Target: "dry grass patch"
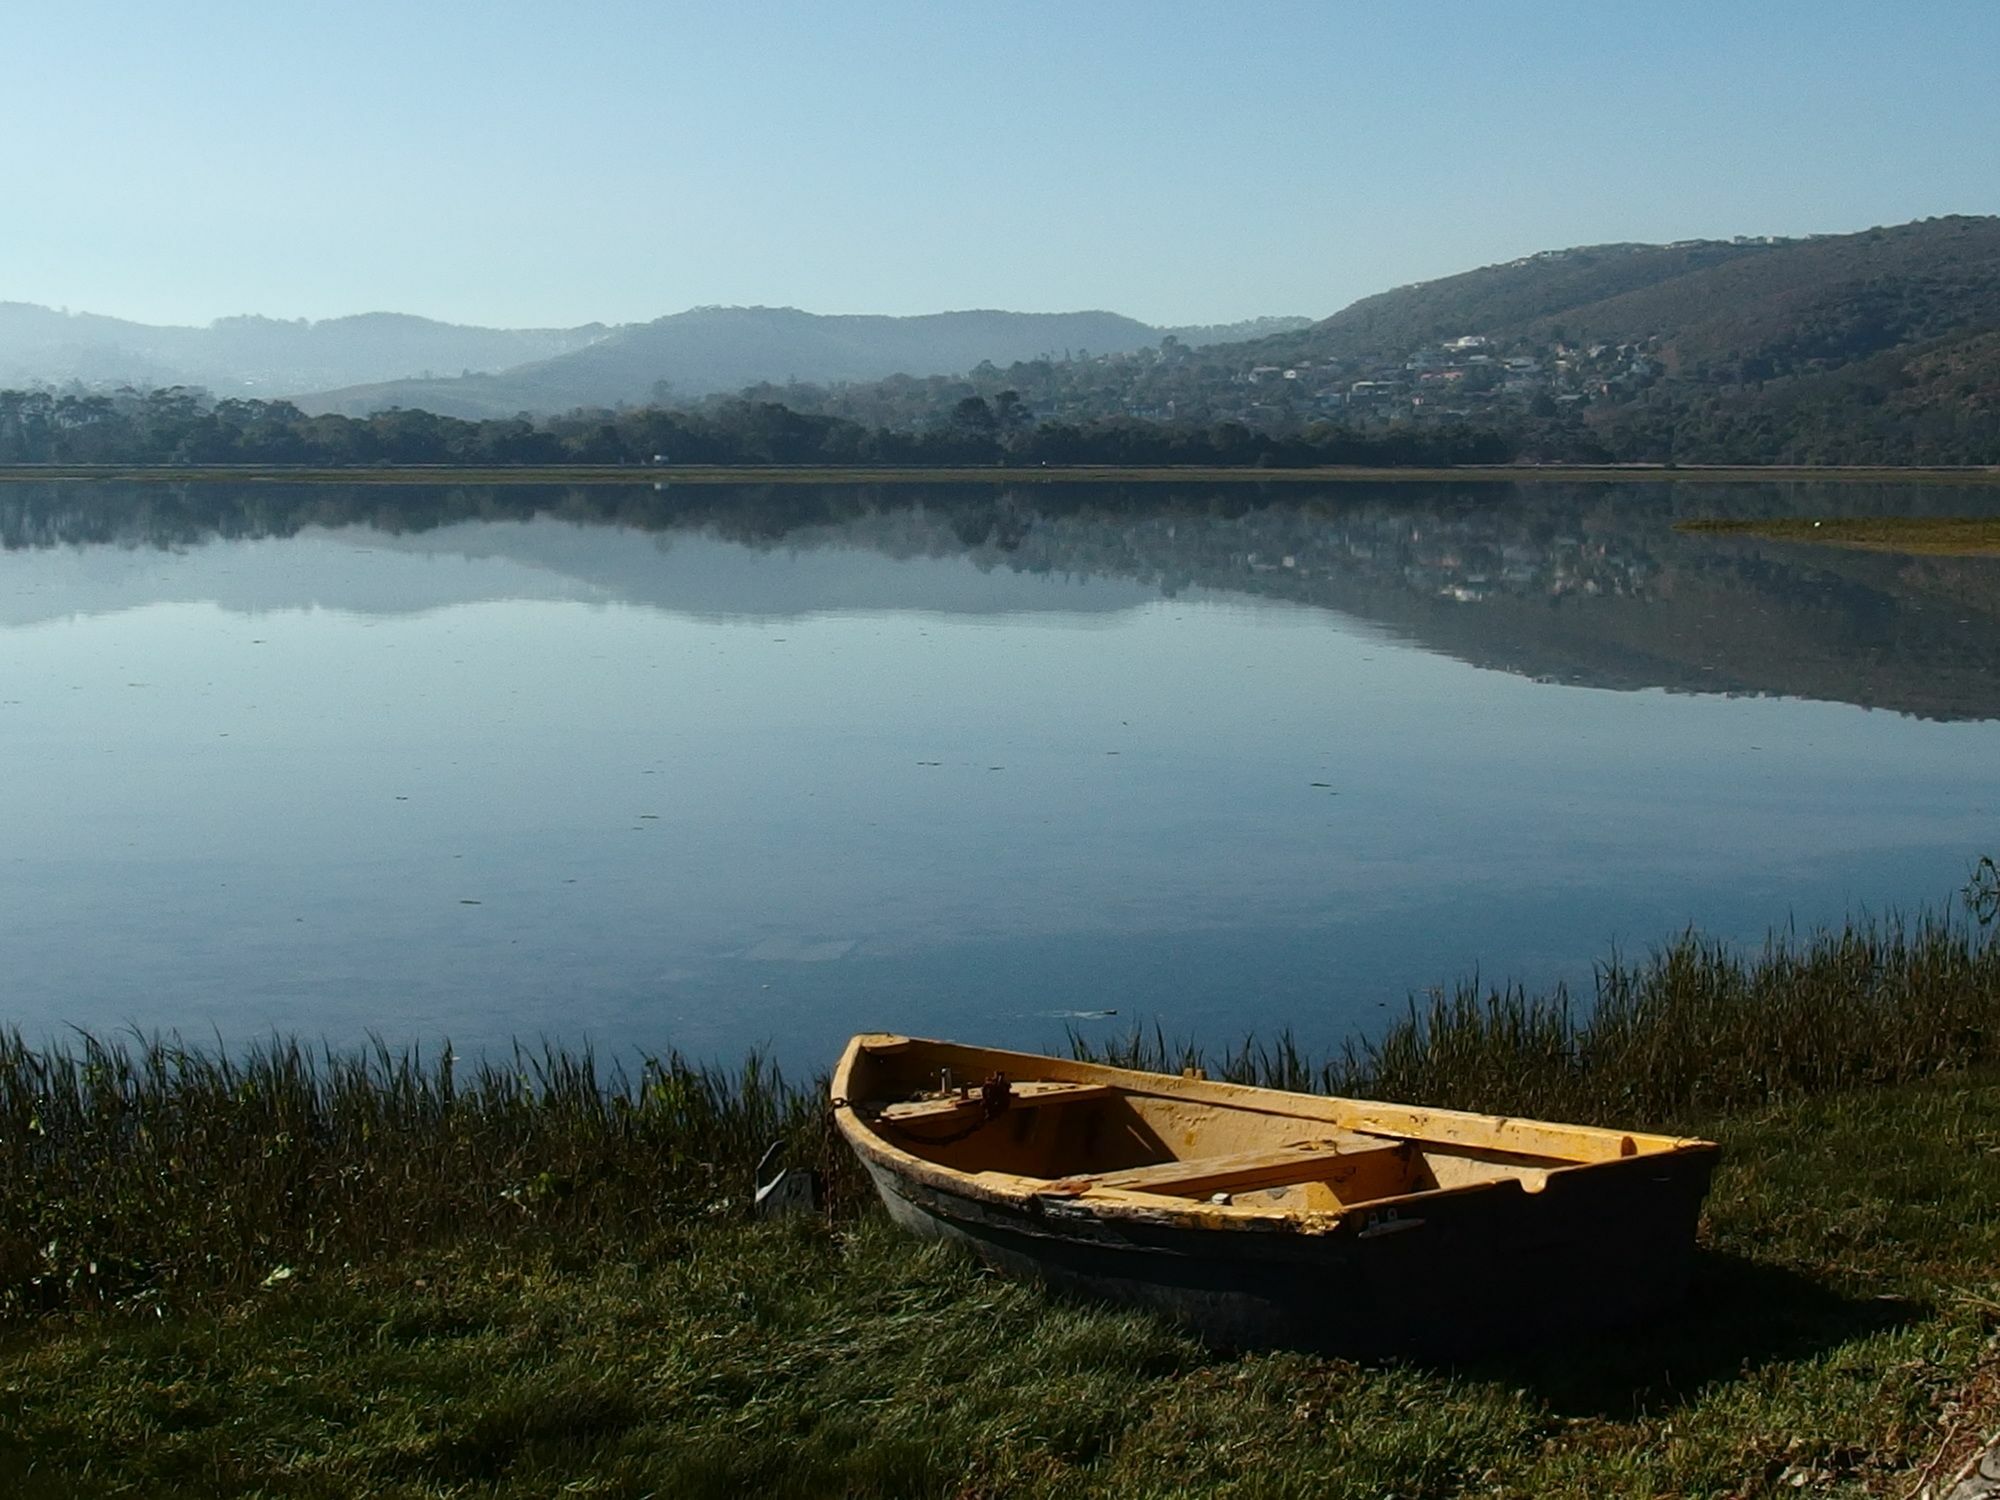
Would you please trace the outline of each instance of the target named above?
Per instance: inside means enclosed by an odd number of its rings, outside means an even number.
[[[1701,533],[1749,535],[1771,540],[1808,543],[1852,549],[1903,554],[1968,557],[2000,556],[2000,517],[1887,517],[1795,518],[1753,520],[1698,519],[1679,523],[1678,530]]]

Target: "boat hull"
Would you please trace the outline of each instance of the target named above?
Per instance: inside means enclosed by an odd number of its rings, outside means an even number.
[[[996,1268],[1067,1292],[1152,1309],[1222,1347],[1291,1346],[1355,1353],[1453,1354],[1620,1326],[1659,1312],[1685,1294],[1694,1262],[1697,1224],[1719,1149],[1710,1141],[1259,1088],[883,1034],[853,1040],[833,1075],[834,1116],[894,1221],[917,1234],[959,1243]]]
[[[1708,1159],[1665,1161],[1643,1178],[1553,1180],[1543,1194],[1477,1193],[1320,1234],[1235,1232],[1102,1218],[1060,1203],[999,1204],[927,1186],[872,1161],[864,1164],[891,1219],[913,1234],[956,1242],[996,1269],[1074,1295],[1149,1309],[1222,1348],[1288,1347],[1357,1354],[1459,1354],[1568,1337],[1641,1322],[1682,1298],[1693,1266],[1696,1224],[1712,1167]]]

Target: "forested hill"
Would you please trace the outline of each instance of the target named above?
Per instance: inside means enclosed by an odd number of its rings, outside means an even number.
[[[520,411],[543,413],[704,396],[767,381],[862,382],[898,375],[924,376],[967,372],[982,364],[1129,352],[1159,342],[1163,331],[1110,312],[1030,314],[999,311],[970,311],[906,317],[817,315],[791,308],[706,307],[623,328],[585,348],[500,373],[450,379],[406,380],[322,393],[299,401],[308,411],[363,415],[395,405],[463,418],[511,416]]]
[[[1665,246],[1609,245],[1554,251],[1367,298],[1297,334],[1242,346],[1246,359],[1281,350],[1297,358],[1404,354],[1436,341],[1474,333],[1495,340],[1559,340],[1574,343],[1654,343],[1669,371],[1761,378],[1816,369],[1947,335],[2000,329],[2000,217],[1952,217],[1851,234],[1792,240],[1697,241]]]
[[[1761,242],[1702,241],[1677,245],[1611,244],[1550,251],[1366,297],[1302,331],[1245,346],[1245,357],[1393,357],[1428,344],[1472,333],[1502,335],[1528,332],[1633,292],[1644,291],[1745,258],[1768,254],[1776,246]],[[1581,319],[1576,332],[1586,335]]]
[[[1504,434],[1517,456],[1540,461],[2000,464],[2000,217],[1952,217],[1845,235],[1595,246],[1553,251],[1370,297],[1306,329],[1199,349],[1175,345],[1083,360],[1033,362],[956,380],[782,392],[789,405],[873,424],[917,427],[949,417],[959,403],[1008,393],[1037,420],[1075,423],[1136,418],[1186,427],[1230,423],[1280,438],[1328,424],[1362,432],[1395,427],[1468,426]]]

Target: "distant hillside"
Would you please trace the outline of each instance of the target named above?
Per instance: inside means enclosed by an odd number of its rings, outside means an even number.
[[[1230,342],[1241,342],[1284,334],[1311,327],[1315,320],[1302,316],[1266,316],[1227,324],[1163,326],[1154,330],[1162,338],[1171,336],[1190,346],[1197,347]]]
[[[340,384],[388,379],[428,369],[439,373],[499,369],[581,348],[606,333],[602,324],[555,330],[505,330],[451,324],[399,314],[375,313],[312,322],[253,317],[225,317],[205,327],[157,326],[86,313],[71,314],[28,303],[0,302],[0,386],[79,381],[87,385],[199,385],[222,394],[280,396]]]
[[[801,393],[787,403],[865,423],[922,429],[948,420],[962,401],[1002,395],[1040,421],[1079,425],[1137,419],[1183,427],[1234,426],[1283,438],[1326,424],[1369,430],[1450,424],[1499,434],[1522,459],[1793,463],[2000,463],[2000,217],[1949,217],[1844,235],[1605,245],[1556,250],[1369,297],[1311,326],[1240,342],[1018,366],[916,390],[896,384]]]
[[[396,408],[479,421],[617,407],[695,408],[720,395],[848,424],[884,455],[956,441],[964,453],[1130,461],[1134,452],[1195,454],[1498,453],[1529,461],[2000,464],[2000,218],[1959,216],[1838,235],[1587,246],[1547,252],[1372,296],[1307,327],[1288,319],[1165,330],[1105,311],[1041,315],[978,310],[917,317],[821,316],[787,308],[699,308],[644,324],[513,333],[380,315],[308,325],[232,318],[203,329],[162,329],[0,303],[0,389],[39,380],[206,385],[222,394],[291,395],[308,412],[363,416]],[[61,447],[21,428],[17,448]],[[369,364],[367,379],[321,378]],[[582,452],[593,444],[568,431],[559,440]]]
[[[1576,310],[1747,257],[1769,254],[1773,246],[1765,243],[1702,241],[1677,245],[1611,244],[1552,251],[1366,297],[1296,335],[1271,341],[1270,349],[1291,355],[1349,358],[1400,354],[1430,342],[1470,334],[1504,334],[1573,314]]]
[[[804,381],[829,383],[963,372],[986,362],[1002,365],[1024,360],[1126,352],[1158,343],[1162,331],[1107,311],[1053,314],[971,311],[907,317],[869,315],[823,316],[788,308],[709,307],[618,329],[590,347],[493,375],[382,384],[328,391],[303,402],[310,410],[360,415],[395,405],[469,419],[680,399],[736,390],[758,382]]]
[[[1403,354],[1434,341],[1471,334],[1494,339],[1567,337],[1571,341],[1639,342],[1657,338],[1670,365],[1694,367],[1768,355],[1780,369],[1794,369],[1801,361],[1854,358],[1954,330],[2000,323],[2000,217],[1950,217],[1845,235],[1687,242],[1671,245],[1612,244],[1553,251],[1371,296],[1302,331],[1244,346],[1242,355],[1349,358]]]

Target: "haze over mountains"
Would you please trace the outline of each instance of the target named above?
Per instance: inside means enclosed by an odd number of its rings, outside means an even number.
[[[1510,455],[1531,460],[1834,463],[2000,463],[2000,217],[1953,216],[1843,235],[1598,245],[1551,251],[1372,296],[1316,323],[1284,318],[1214,328],[1158,328],[1112,313],[954,312],[915,317],[821,316],[785,308],[698,308],[643,324],[518,331],[465,328],[384,314],[309,324],[230,318],[205,329],[165,329],[0,303],[0,383],[202,384],[222,396],[288,396],[307,412],[361,416],[394,408],[473,420],[696,404],[735,393],[855,427],[845,439],[807,443],[814,456],[890,462],[877,434],[959,435],[963,451],[926,453],[929,460],[1135,461],[1112,440],[1136,418],[1158,432],[1289,437],[1452,428],[1495,435]],[[1255,442],[1210,442],[1200,458],[1256,449]],[[563,456],[605,462],[571,443]]]
[[[72,313],[21,302],[0,302],[0,386],[78,382],[92,386],[202,386],[224,396],[286,396],[336,385],[394,379],[427,371],[445,373],[506,368],[580,349],[610,332],[602,323],[568,329],[508,330],[455,325],[403,314],[375,313],[311,322],[248,316],[219,319],[205,327],[157,326],[89,313]]]
[[[982,363],[1132,351],[1173,336],[1194,344],[1240,339],[1306,325],[1308,319],[1273,317],[1214,327],[1155,327],[1105,311],[1052,314],[970,311],[910,317],[816,315],[789,308],[702,307],[641,324],[518,331],[457,325],[402,314],[376,313],[312,322],[256,317],[227,317],[202,328],[164,326],[0,301],[0,387],[79,382],[87,386],[198,386],[226,396],[296,399],[308,411],[358,415],[396,405],[470,418],[708,395],[770,380],[853,381],[960,373]]]
[[[1129,352],[1155,345],[1170,335],[1215,341],[1307,321],[1282,318],[1201,330],[1158,328],[1109,312],[1034,314],[982,310],[903,317],[812,314],[789,308],[706,307],[615,330],[587,347],[503,372],[439,380],[409,380],[326,392],[300,400],[305,409],[359,415],[396,405],[471,419],[705,396],[768,381],[863,382],[893,377],[959,374],[986,362],[1001,366],[1034,359]]]

